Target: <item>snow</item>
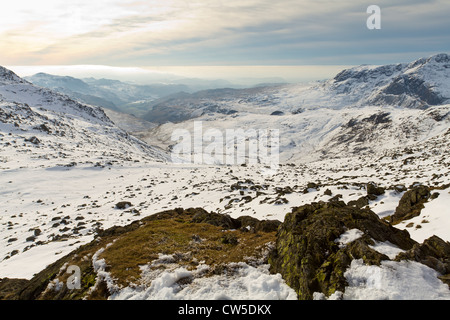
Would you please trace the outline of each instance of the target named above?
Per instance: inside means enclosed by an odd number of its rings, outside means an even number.
[[[37,246],[24,252],[19,253],[6,260],[1,261],[0,266],[0,278],[4,277],[15,278],[31,279],[33,275],[44,269],[50,264],[61,258],[65,255],[73,251],[77,246],[77,239],[71,239],[67,241],[58,241],[49,243],[44,246]],[[87,236],[84,241],[88,242],[94,238],[91,236]],[[10,246],[2,250],[12,250]]]
[[[199,265],[196,270],[189,271],[183,267],[179,267],[172,270],[165,270],[161,272],[153,278],[149,287],[136,287],[138,288],[127,287],[112,295],[109,299],[116,300],[226,300],[295,300],[297,297],[295,291],[286,285],[280,274],[270,274],[268,270],[269,265],[261,265],[256,268],[245,263],[235,263],[228,266],[236,269],[235,273],[210,276],[205,278],[200,276],[210,267],[203,265]],[[187,284],[180,284],[179,281],[187,278]],[[145,271],[142,278],[146,278]]]
[[[387,255],[390,259],[394,259],[397,255],[398,254],[404,251],[388,241],[383,242],[377,241],[374,240],[375,244],[376,245],[369,245],[369,247],[379,252],[380,253]]]
[[[398,192],[394,190],[386,190],[384,194],[379,196],[374,200],[369,202],[370,207],[372,211],[376,213],[380,218],[383,218],[394,214],[397,206],[401,198],[405,192]]]
[[[151,214],[179,207],[202,207],[207,210],[227,214],[235,218],[246,214],[261,219],[276,219],[283,222],[285,216],[293,207],[317,201],[326,201],[340,193],[344,202],[358,199],[366,194],[365,187],[368,177],[378,183],[387,183],[383,180],[376,180],[370,168],[348,171],[345,160],[334,162],[322,162],[303,167],[282,166],[275,175],[266,178],[250,167],[232,166],[176,165],[157,163],[140,163],[98,168],[81,165],[71,167],[33,168],[21,168],[0,171],[1,191],[4,209],[0,215],[0,276],[21,277],[29,278],[48,264],[79,246],[90,242],[98,225],[104,229],[116,225],[125,225]],[[395,226],[402,229],[407,229],[417,242],[435,233],[449,242],[448,209],[449,195],[447,190],[437,190],[439,197],[426,203],[422,215]],[[402,194],[387,189],[385,194],[368,205],[375,213],[394,212]],[[284,204],[269,203],[278,198],[275,187],[291,186],[294,192],[281,196],[289,202]],[[331,178],[329,184],[302,193],[309,181],[326,181]],[[130,201],[133,206],[124,210],[115,209],[115,204],[120,201]],[[256,191],[249,189],[255,185],[268,185],[267,189],[259,190],[267,194],[256,197]],[[231,190],[229,186],[247,179],[254,183],[241,184],[245,189]],[[41,232],[34,242],[25,241],[37,227]],[[71,232],[80,221],[85,222],[85,228],[76,233]],[[410,221],[422,224],[420,229],[404,227]],[[411,183],[418,179],[413,171],[410,178],[401,180]],[[52,226],[68,216],[67,225]],[[65,234],[69,241],[58,241],[55,236]],[[14,250],[18,250],[17,254],[3,261]],[[247,202],[242,199],[249,195],[254,200]],[[26,264],[21,260],[21,256],[30,258]],[[332,192],[331,196],[323,194],[327,188]],[[423,183],[428,183],[429,174],[424,176]],[[64,232],[58,231],[67,226],[69,230]],[[29,247],[41,240],[41,245]],[[139,215],[132,213],[134,209],[139,211]],[[7,242],[11,238],[18,238],[13,242]],[[420,223],[424,218],[430,223]],[[29,271],[23,273],[24,265]],[[33,260],[40,263],[28,263]]]
[[[356,153],[370,154],[381,153],[398,146],[416,145],[418,141],[424,141],[428,139],[445,133],[448,127],[449,119],[437,122],[431,116],[435,113],[444,115],[450,111],[450,105],[431,107],[426,110],[402,108],[391,106],[376,106],[370,105],[356,108],[344,107],[336,109],[328,108],[306,110],[302,113],[293,115],[288,113],[281,116],[273,116],[263,113],[255,107],[254,112],[241,112],[236,115],[231,116],[212,114],[207,114],[194,119],[202,123],[204,133],[211,129],[219,130],[225,138],[226,129],[257,130],[261,128],[280,131],[279,149],[281,162],[295,162],[306,163],[319,160],[325,155],[329,158],[350,156]],[[178,141],[172,141],[172,133],[176,130],[188,130],[193,134],[193,121],[186,121],[181,123],[169,123],[161,125],[154,130],[139,133],[138,136],[144,141],[155,144],[163,148],[176,145]],[[378,125],[375,131],[372,122],[365,120],[376,114],[389,113],[389,118],[391,122],[385,125]],[[360,131],[366,133],[359,138],[347,125],[352,121],[365,128]],[[204,157],[208,156],[207,149],[210,143],[206,138],[203,142]]]
[[[343,299],[353,300],[433,300],[450,299],[450,291],[447,285],[440,281],[437,277],[439,274],[434,270],[422,264],[412,261],[382,261],[380,266],[370,265],[366,265],[362,262],[362,258],[357,260],[353,260],[349,269],[344,274],[349,284],[343,295]]]
[[[450,187],[443,190],[432,190],[432,194],[437,192],[438,197],[434,199],[430,199],[425,203],[420,215],[411,219],[403,221],[397,225],[397,227],[407,229],[413,239],[421,243],[432,235],[436,235],[446,241],[450,241]],[[410,224],[414,225],[411,227],[405,227]]]
[[[339,246],[341,248],[345,247],[347,244],[359,238],[364,235],[364,231],[363,233],[361,230],[354,228],[356,229],[351,229],[346,231],[338,237],[335,241]]]
[[[338,83],[334,80],[312,84],[267,88],[241,101],[239,97],[213,102],[240,111],[235,115],[203,114],[195,121],[202,121],[204,132],[213,128],[225,133],[227,129],[280,129],[280,167],[265,175],[263,166],[209,165],[187,163],[176,165],[166,162],[170,157],[162,150],[145,144],[114,125],[99,108],[77,104],[66,97],[32,85],[13,76],[0,82],[0,177],[2,208],[0,215],[0,277],[23,278],[29,279],[48,265],[82,245],[92,241],[97,228],[125,225],[149,215],[168,209],[198,207],[236,217],[247,215],[260,219],[284,220],[284,216],[294,207],[339,196],[346,203],[367,195],[365,184],[371,181],[387,189],[384,194],[369,202],[369,208],[381,218],[393,214],[403,193],[390,188],[398,183],[407,186],[417,183],[433,186],[442,186],[450,183],[448,137],[450,105],[432,106],[424,110],[391,105],[373,105],[370,101],[397,75],[404,73],[408,75],[416,74],[434,84],[436,89],[448,97],[448,68],[439,72],[432,70],[443,67],[434,60],[424,67],[418,61],[414,66],[402,65],[387,68],[359,67],[349,73],[374,72],[381,77],[380,84],[371,78],[358,81],[351,79]],[[153,264],[141,267],[144,283],[120,289],[106,270],[106,260],[100,259],[101,249],[92,258],[94,269],[114,292],[112,299],[296,299],[295,292],[286,285],[280,275],[269,274],[267,265],[251,266],[244,263],[232,265],[233,273],[203,277],[210,267],[202,264],[191,271],[174,263],[170,255],[161,255]],[[345,274],[350,286],[343,292],[336,293],[328,299],[449,299],[449,289],[442,284],[433,270],[415,262],[382,261],[381,266],[368,266],[354,260]],[[406,229],[414,240],[420,242],[434,234],[450,242],[450,188],[431,191],[439,196],[427,202],[420,216],[398,224],[397,228]],[[150,144],[165,147],[174,143],[169,140],[174,129],[191,129],[193,121],[178,124],[168,123],[138,136]],[[390,243],[375,242],[374,249],[393,259],[401,250]],[[337,241],[342,247],[364,234],[356,228],[343,233]],[[390,124],[372,127],[367,119],[382,112],[389,113]],[[352,130],[351,121],[358,123],[365,135],[357,137]],[[133,206],[123,210],[115,209],[115,203],[129,200]],[[42,124],[50,128],[51,134],[35,128]],[[277,190],[288,186],[292,189],[281,196]],[[272,111],[282,110],[286,115],[270,116]],[[318,183],[318,188],[307,188],[308,181]],[[36,145],[28,141],[34,136],[42,142]],[[133,127],[133,120],[127,117],[126,127]],[[50,287],[59,288],[61,283],[53,282]],[[301,108],[302,113],[290,114]],[[237,183],[239,189],[230,188]],[[329,188],[331,196],[324,193]]]

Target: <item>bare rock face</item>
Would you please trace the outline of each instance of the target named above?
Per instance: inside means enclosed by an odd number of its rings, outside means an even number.
[[[387,256],[374,250],[370,246],[376,241],[388,241],[404,250],[409,250],[417,243],[410,238],[408,231],[400,230],[392,226],[387,222],[380,219],[376,214],[369,210],[347,205],[341,201],[332,201],[327,203],[314,203],[295,208],[287,214],[284,221],[278,229],[276,246],[269,260],[272,272],[276,272],[281,274],[289,286],[296,290],[299,299],[313,299],[313,292],[320,292],[328,296],[338,290],[342,292],[347,284],[344,273],[354,259],[362,259],[367,264],[374,264],[379,265],[382,260],[390,260]],[[344,245],[339,243],[339,237],[347,231],[352,229],[358,229],[361,233],[360,237]]]

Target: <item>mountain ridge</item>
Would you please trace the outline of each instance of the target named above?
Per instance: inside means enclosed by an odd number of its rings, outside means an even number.
[[[86,105],[72,99],[66,95],[45,88],[39,87],[19,77],[13,72],[2,67],[0,71],[0,123],[2,127],[2,143],[4,147],[2,150],[3,166],[14,166],[16,150],[21,148],[17,145],[17,141],[34,142],[28,144],[32,149],[24,148],[19,155],[33,159],[54,159],[50,161],[42,161],[42,166],[56,166],[63,158],[66,163],[102,164],[117,162],[119,158],[125,161],[132,155],[136,160],[141,159],[164,161],[168,159],[167,154],[161,150],[150,146],[117,127],[100,107]],[[19,165],[24,163],[22,160],[15,162]]]

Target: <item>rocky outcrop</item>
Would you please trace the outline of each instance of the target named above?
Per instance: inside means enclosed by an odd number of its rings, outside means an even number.
[[[414,187],[410,190],[405,193],[400,200],[394,214],[390,218],[390,222],[394,224],[404,220],[410,219],[419,215],[421,211],[424,206],[423,204],[428,200],[431,194],[429,187],[423,185],[419,185]]]
[[[406,252],[399,254],[396,259],[401,260],[407,259],[408,260],[413,260],[424,264],[440,273],[442,276],[440,277],[442,281],[446,283],[450,286],[450,243],[445,241],[437,236],[432,236],[424,241],[423,243],[414,245],[413,248]]]
[[[356,200],[349,201],[348,204],[350,206],[354,206],[358,208],[362,208],[368,205],[369,205],[369,198],[368,196],[364,196],[362,197],[361,197]]]
[[[382,103],[391,104],[395,103],[404,104],[406,103],[408,107],[421,107],[431,105],[438,105],[443,103],[446,99],[441,96],[437,93],[423,80],[414,75],[406,75],[402,74],[394,79],[383,91],[383,94],[381,94],[374,99],[374,103],[380,104]],[[410,99],[410,102],[406,102],[408,97],[412,97],[415,99]]]
[[[338,290],[342,292],[347,284],[344,273],[353,259],[361,259],[368,264],[379,264],[383,260],[389,260],[387,256],[374,250],[369,246],[374,244],[374,240],[383,242],[388,241],[404,250],[409,250],[417,243],[409,237],[409,233],[395,228],[385,221],[379,219],[377,215],[369,210],[347,205],[341,201],[332,201],[327,203],[322,202],[310,204],[295,208],[287,214],[284,221],[278,229],[276,246],[269,260],[272,272],[276,272],[281,274],[289,286],[296,290],[299,299],[313,299],[313,292],[320,292],[328,296]],[[340,236],[352,229],[358,229],[361,236],[348,243],[340,243]]]

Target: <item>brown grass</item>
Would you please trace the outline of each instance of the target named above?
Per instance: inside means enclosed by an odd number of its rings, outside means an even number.
[[[224,231],[219,227],[204,223],[189,223],[180,219],[170,220],[161,220],[149,221],[139,228],[121,236],[109,247],[101,255],[111,267],[110,271],[113,277],[118,279],[118,283],[123,285],[138,280],[141,272],[139,266],[144,265],[158,258],[158,254],[180,254],[177,263],[188,268],[193,268],[201,261],[215,268],[220,268],[229,263],[244,261],[249,257],[262,258],[264,245],[275,240],[275,232],[267,233],[254,233],[238,231]],[[231,234],[231,238],[237,240],[237,244],[232,241],[224,241],[225,234]]]

